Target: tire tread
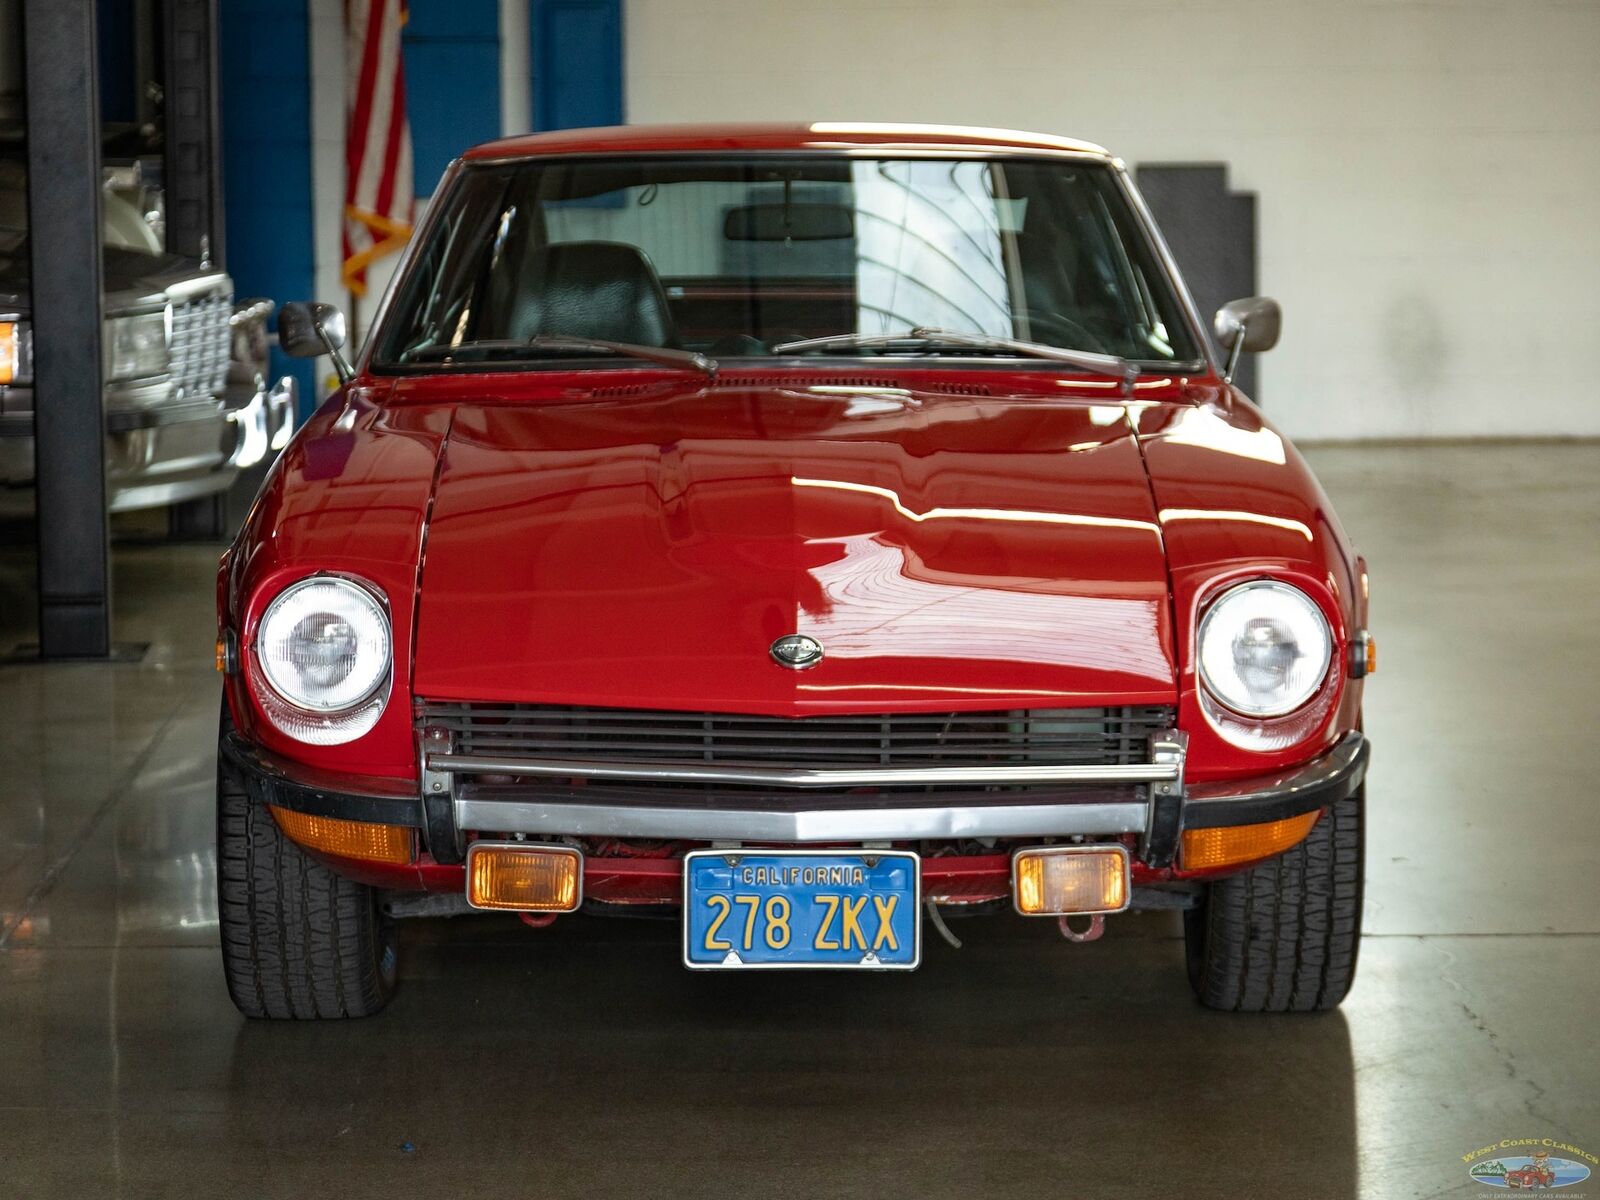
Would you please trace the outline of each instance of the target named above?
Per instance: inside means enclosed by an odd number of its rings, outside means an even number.
[[[394,987],[392,930],[379,914],[373,888],[349,880],[308,856],[285,837],[263,805],[255,802],[225,762],[218,759],[218,897],[223,963],[230,997],[244,1016],[267,1019],[315,1019],[359,1017],[374,1014],[387,1004]]]
[[[1191,982],[1199,1000],[1208,1007],[1237,1012],[1303,1012],[1336,1009],[1353,984],[1358,956],[1363,898],[1363,788],[1327,809],[1304,841],[1257,867],[1208,885],[1203,903],[1185,915]]]

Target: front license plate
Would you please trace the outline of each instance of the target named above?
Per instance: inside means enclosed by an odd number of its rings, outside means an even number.
[[[823,968],[914,969],[920,960],[920,880],[918,855],[907,851],[767,851],[712,850],[690,852],[685,859],[684,960],[692,969],[775,968]]]

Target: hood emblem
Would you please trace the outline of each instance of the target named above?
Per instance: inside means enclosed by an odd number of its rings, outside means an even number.
[[[791,634],[776,639],[768,649],[772,659],[781,666],[796,670],[810,668],[822,660],[824,653],[823,645],[814,638],[799,634]]]

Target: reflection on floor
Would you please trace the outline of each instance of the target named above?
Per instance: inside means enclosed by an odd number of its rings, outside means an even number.
[[[1369,692],[1368,728],[1376,743],[1367,931],[1358,986],[1342,1013],[1320,1018],[1219,1017],[1189,1001],[1170,914],[1117,919],[1104,942],[1077,948],[1018,918],[963,922],[961,952],[932,939],[925,969],[909,977],[701,977],[680,970],[672,925],[588,917],[535,933],[506,918],[408,926],[401,996],[382,1018],[340,1026],[246,1025],[226,1001],[216,951],[211,795],[217,685],[210,667],[212,547],[129,544],[116,551],[117,638],[151,643],[138,665],[0,666],[0,1183],[15,1196],[522,1194],[608,1196],[1006,1196],[1023,1194],[1386,1197],[1478,1194],[1461,1156],[1504,1138],[1549,1137],[1600,1152],[1600,1050],[1592,1032],[1600,961],[1600,842],[1591,793],[1600,769],[1600,632],[1592,618],[1600,581],[1600,446],[1326,449],[1311,456],[1371,565],[1383,667]],[[31,560],[15,537],[0,546],[0,654],[31,637]]]

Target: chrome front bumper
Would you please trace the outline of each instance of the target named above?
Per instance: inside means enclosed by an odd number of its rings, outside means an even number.
[[[690,840],[813,843],[1143,833],[1149,821],[1150,804],[1137,799],[1085,799],[1059,803],[1045,801],[991,805],[956,804],[883,808],[782,810],[754,807],[736,809],[550,802],[536,798],[501,799],[490,789],[468,786],[453,804],[458,828],[513,833],[558,833],[568,835]]]
[[[438,862],[459,861],[462,832],[637,838],[716,842],[830,843],[994,838],[1140,835],[1139,858],[1149,866],[1170,865],[1182,830],[1268,822],[1326,807],[1353,794],[1364,779],[1370,752],[1364,734],[1353,730],[1324,755],[1280,774],[1224,783],[1183,783],[1184,736],[1174,732],[1154,739],[1150,763],[1115,767],[1019,767],[984,770],[984,783],[1043,782],[1026,793],[970,792],[932,796],[885,793],[871,805],[853,806],[849,794],[808,795],[808,789],[841,786],[841,777],[856,781],[863,769],[805,771],[802,779],[748,792],[749,799],[730,803],[728,791],[709,798],[690,792],[673,804],[661,790],[641,787],[616,800],[585,799],[584,790],[556,783],[486,783],[456,778],[490,769],[509,775],[504,763],[424,750],[421,788],[399,781],[359,789],[355,780],[305,770],[261,751],[234,732],[225,739],[222,751],[259,800],[321,816],[419,827]],[[702,781],[709,773],[725,784],[731,779],[709,767],[654,764],[650,771],[672,771],[674,781]],[[571,775],[594,764],[528,764],[524,759],[522,775]],[[894,782],[923,782],[929,772],[897,771]],[[627,771],[641,766],[611,763],[611,769]],[[747,768],[727,768],[743,782]],[[934,783],[962,783],[941,773]]]
[[[424,751],[424,797],[449,797],[455,828],[506,833],[797,843],[1140,834],[1145,861],[1171,861],[1181,829],[1278,820],[1330,804],[1351,794],[1363,779],[1370,749],[1362,733],[1353,731],[1319,759],[1274,776],[1224,784],[1184,785],[1185,736],[1175,731],[1154,740],[1150,763],[1118,766],[811,770],[777,770],[728,766],[506,761]],[[723,792],[715,802],[670,802],[642,787],[624,803],[587,800],[576,789],[457,781],[456,775],[485,774],[670,782],[719,783],[771,788],[735,804]],[[807,790],[882,785],[963,785],[1058,785],[1025,793],[975,793],[942,797],[943,802],[887,794],[869,807],[842,807],[835,793],[828,803],[807,803]]]

